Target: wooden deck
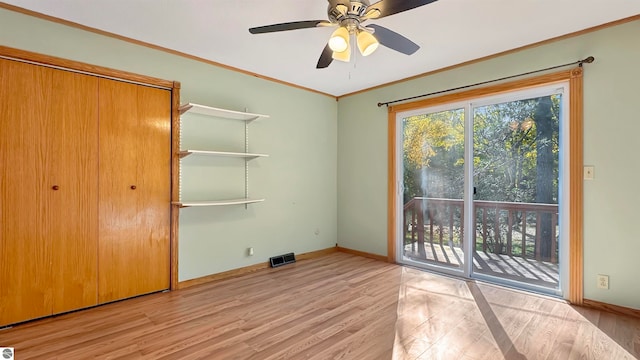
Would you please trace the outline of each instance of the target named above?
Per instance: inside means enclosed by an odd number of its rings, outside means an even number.
[[[474,272],[495,276],[537,285],[554,289],[558,287],[559,275],[558,265],[550,262],[538,261],[515,256],[499,255],[481,251],[475,253],[473,258],[474,268]],[[417,261],[424,261],[428,263],[433,263],[444,266],[459,267],[464,257],[462,249],[454,246],[425,243],[425,254],[426,258],[421,256],[417,250],[415,242],[412,246],[411,244],[405,246],[405,256]]]
[[[0,331],[0,346],[15,347],[16,359],[182,359],[275,359],[362,360],[375,359],[414,360],[454,359],[469,360],[523,359],[633,359],[640,356],[640,319],[571,306],[560,300],[506,289],[501,287],[446,277],[383,262],[342,253],[333,254],[273,269],[265,269],[245,276],[200,285],[172,292],[154,294],[25,324]]]

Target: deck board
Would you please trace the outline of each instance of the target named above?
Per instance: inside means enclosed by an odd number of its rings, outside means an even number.
[[[558,264],[542,261],[527,259],[517,256],[512,256],[501,254],[495,254],[488,252],[479,251],[474,254],[473,260],[475,272],[493,276],[505,278],[554,289],[558,288],[559,276]],[[443,244],[425,242],[425,256],[421,256],[418,251],[416,243],[405,245],[405,256],[415,261],[422,261],[429,263],[458,268],[463,261],[464,257],[464,252],[460,247]]]

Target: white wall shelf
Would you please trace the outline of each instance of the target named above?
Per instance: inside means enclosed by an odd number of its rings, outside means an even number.
[[[182,169],[180,173],[179,201],[173,201],[172,204],[181,208],[188,207],[220,206],[235,205],[245,205],[264,201],[266,199],[254,199],[249,197],[249,169],[248,162],[253,159],[267,157],[267,154],[253,153],[249,152],[249,143],[248,128],[251,121],[258,119],[269,118],[269,115],[256,114],[223,109],[191,103],[188,103],[180,106],[179,110],[181,115],[181,134],[182,132],[182,122],[187,114],[196,114],[218,119],[240,120],[244,122],[244,152],[232,152],[188,149],[179,151],[178,155],[182,159],[190,155],[195,155],[238,158],[244,160],[244,198],[228,200],[208,200],[182,201]]]
[[[192,113],[192,114],[196,114],[226,119],[235,120],[245,121],[249,122],[258,119],[265,118],[269,118],[269,115],[256,114],[223,109],[196,104],[190,103],[186,103],[188,104],[181,105],[179,109],[181,115]]]
[[[252,203],[262,202],[266,199],[256,199],[244,198],[242,199],[218,200],[202,201],[198,201],[172,202],[173,205],[177,205],[182,208],[189,207],[198,207],[217,206],[240,205],[244,205]]]
[[[192,154],[199,155],[211,156],[226,157],[230,157],[245,158],[248,160],[254,159],[260,157],[267,157],[270,155],[264,154],[248,153],[226,152],[216,151],[194,150],[184,150],[179,152],[180,157],[183,158]]]

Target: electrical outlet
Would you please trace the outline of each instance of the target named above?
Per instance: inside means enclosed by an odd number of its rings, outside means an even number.
[[[253,256],[254,254],[254,249],[253,247],[249,247],[247,250],[248,256]]]
[[[609,289],[609,277],[608,275],[604,275],[598,274],[597,277],[597,287],[601,289]]]
[[[584,166],[583,172],[583,176],[585,180],[593,180],[594,178],[594,170],[595,172],[594,166]]]

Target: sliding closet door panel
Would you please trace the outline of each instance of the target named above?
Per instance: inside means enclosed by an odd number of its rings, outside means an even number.
[[[170,165],[170,117],[171,103],[169,91],[109,80],[100,79],[100,179],[99,202],[100,209],[99,232],[99,303],[107,302],[169,288]]]
[[[50,237],[54,255],[52,259],[53,314],[87,307],[97,304],[97,286],[98,176],[98,78],[64,71],[56,71],[53,79],[55,87],[51,92],[52,101],[48,109],[47,133],[49,142],[46,157],[47,176],[45,186],[51,188],[57,185],[57,190],[49,191],[48,216],[50,220]]]
[[[97,78],[14,61],[0,60],[0,169],[0,305],[0,325],[22,321],[97,304]]]
[[[138,225],[139,249],[145,252],[149,249],[150,256],[146,256],[142,262],[148,273],[141,282],[143,292],[169,289],[170,263],[170,222],[171,178],[171,91],[139,86],[137,99],[139,118],[145,121],[139,124],[137,177],[138,181],[137,207],[139,212]]]
[[[46,235],[48,225],[47,212],[39,204],[43,203],[49,190],[45,180],[43,164],[46,160],[46,144],[39,140],[46,125],[47,115],[46,107],[50,104],[50,94],[46,93],[52,81],[52,70],[7,60],[0,59],[0,164],[0,271],[0,325],[22,321],[51,314],[52,295],[50,286],[51,278],[50,271],[52,256]]]

